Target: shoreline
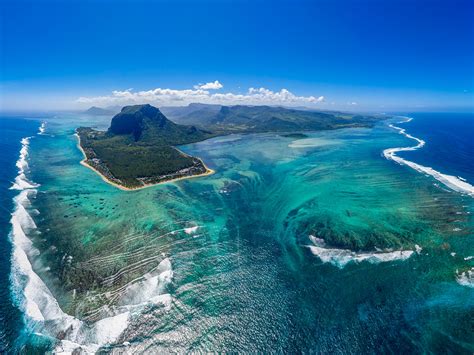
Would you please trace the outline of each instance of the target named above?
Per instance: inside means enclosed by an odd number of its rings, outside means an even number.
[[[175,182],[176,181],[194,178],[208,176],[213,174],[216,172],[212,169],[208,168],[202,160],[203,159],[198,158],[206,169],[206,172],[197,175],[185,176],[175,178],[151,184],[145,184],[142,186],[131,188],[121,185],[120,185],[115,182],[110,180],[106,177],[99,171],[87,163],[87,156],[81,145],[81,140],[78,132],[74,133],[78,141],[77,146],[82,153],[84,157],[80,162],[81,165],[86,167],[90,169],[100,176],[103,181],[123,191],[134,191],[143,189],[167,183]],[[188,156],[188,155],[175,147],[172,147],[178,150],[182,154]]]

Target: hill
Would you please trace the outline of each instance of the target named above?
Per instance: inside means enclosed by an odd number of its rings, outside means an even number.
[[[285,108],[269,106],[246,106],[242,105],[230,106],[192,104],[186,107],[170,109],[168,115],[174,121],[181,124],[191,124],[219,134],[226,133],[243,133],[275,131],[280,132],[286,132],[320,130],[352,127],[371,126],[380,119],[379,117],[338,112],[326,112]]]
[[[161,107],[160,110],[170,119],[175,122],[185,124],[187,124],[183,122],[195,122],[199,120],[204,117],[210,117],[218,113],[222,106],[220,105],[208,104],[196,103],[192,103],[187,106],[167,107]]]
[[[101,108],[99,107],[93,106],[83,112],[84,114],[96,116],[106,116],[106,115],[110,116],[115,114],[116,112],[112,110],[108,109]]]

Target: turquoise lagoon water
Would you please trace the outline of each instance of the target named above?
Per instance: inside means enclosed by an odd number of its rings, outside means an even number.
[[[183,147],[187,153],[199,156],[217,173],[211,176],[169,183],[133,192],[121,191],[103,182],[98,175],[78,163],[82,158],[74,133],[75,126],[92,124],[105,129],[109,120],[71,117],[48,118],[45,133],[30,140],[27,179],[33,185],[22,190],[21,204],[32,218],[17,215],[18,223],[34,245],[22,245],[33,269],[29,269],[26,260],[14,255],[13,287],[19,295],[18,304],[26,316],[21,345],[26,349],[65,351],[80,347],[87,351],[133,352],[180,351],[222,351],[409,352],[440,351],[473,353],[473,326],[474,296],[470,274],[474,252],[472,227],[473,197],[454,190],[431,176],[383,157],[386,148],[413,146],[417,144],[384,122],[372,129],[353,129],[308,133],[305,139],[286,138],[276,134],[230,135]],[[398,153],[406,160],[419,151]]]

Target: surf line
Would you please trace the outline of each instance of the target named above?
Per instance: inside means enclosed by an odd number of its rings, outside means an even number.
[[[123,333],[131,323],[134,317],[138,317],[151,304],[160,304],[164,306],[165,311],[171,307],[172,298],[170,294],[165,292],[167,284],[171,282],[173,275],[171,261],[167,258],[163,259],[155,268],[144,275],[135,279],[126,285],[117,305],[110,307],[103,307],[95,311],[105,311],[101,318],[93,323],[86,322],[64,312],[52,292],[33,268],[31,260],[41,253],[29,238],[29,234],[38,230],[32,216],[27,212],[31,205],[30,197],[35,198],[40,186],[28,178],[29,168],[28,161],[30,143],[36,136],[22,138],[20,153],[16,165],[18,169],[18,174],[10,189],[20,191],[14,198],[14,210],[11,216],[11,231],[9,235],[12,246],[10,284],[14,303],[23,313],[24,330],[20,334],[18,346],[22,346],[31,334],[50,340],[52,353],[71,354],[75,352],[89,354],[100,352],[100,348],[109,344],[115,344]],[[183,229],[188,234],[194,233],[199,226]],[[37,134],[42,135],[45,131],[42,123]],[[128,346],[125,341],[121,346]]]
[[[430,167],[427,167],[399,157],[396,153],[404,151],[414,151],[420,149],[425,145],[425,141],[409,134],[402,128],[389,123],[389,127],[394,129],[404,136],[417,142],[417,145],[409,147],[398,147],[385,149],[383,152],[383,156],[387,159],[392,160],[401,165],[405,165],[419,172],[430,176],[437,180],[452,190],[474,197],[474,186],[470,184],[464,179],[455,176],[444,174]],[[404,120],[397,123],[397,124],[401,124],[409,122],[413,119],[408,117]]]
[[[15,303],[23,313],[23,318],[25,329],[19,337],[29,336],[32,332],[53,340],[58,333],[70,330],[70,334],[66,333],[65,339],[61,340],[55,351],[70,346],[72,350],[81,346],[70,340],[77,340],[84,331],[84,325],[82,321],[63,312],[56,299],[43,281],[35,272],[30,261],[31,257],[39,254],[39,250],[34,247],[32,242],[27,235],[36,229],[36,225],[26,208],[31,206],[30,197],[35,196],[40,185],[28,179],[26,175],[29,171],[28,158],[30,141],[36,136],[32,136],[21,139],[22,146],[16,165],[18,169],[18,174],[10,189],[19,191],[18,195],[13,198],[15,207],[10,220],[12,228],[9,236],[12,244],[10,284]],[[114,335],[113,330],[106,332],[105,340],[98,344],[97,337],[88,342],[87,352],[92,353],[99,349],[102,344],[113,340],[110,334]],[[39,129],[38,135],[45,133],[43,124]]]

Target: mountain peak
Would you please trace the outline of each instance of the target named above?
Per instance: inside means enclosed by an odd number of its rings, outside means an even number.
[[[148,143],[153,142],[155,143],[159,141],[175,144],[184,143],[191,141],[196,141],[209,134],[207,132],[201,131],[192,126],[186,126],[177,124],[171,121],[157,108],[148,104],[136,105],[126,106],[122,108],[121,112],[113,117],[109,129],[109,133],[120,135],[132,135],[135,141],[139,141]]]
[[[161,113],[159,109],[149,104],[140,104],[138,105],[133,105],[125,106],[122,108],[120,113],[124,113],[131,114],[138,112],[140,112],[148,116],[157,115],[155,114]]]
[[[172,124],[161,112],[159,109],[148,104],[141,105],[136,105],[126,106],[122,108],[121,112],[113,117],[109,131],[115,134],[133,134],[136,141],[140,139],[144,130],[148,129],[153,126],[162,127],[167,124]]]

